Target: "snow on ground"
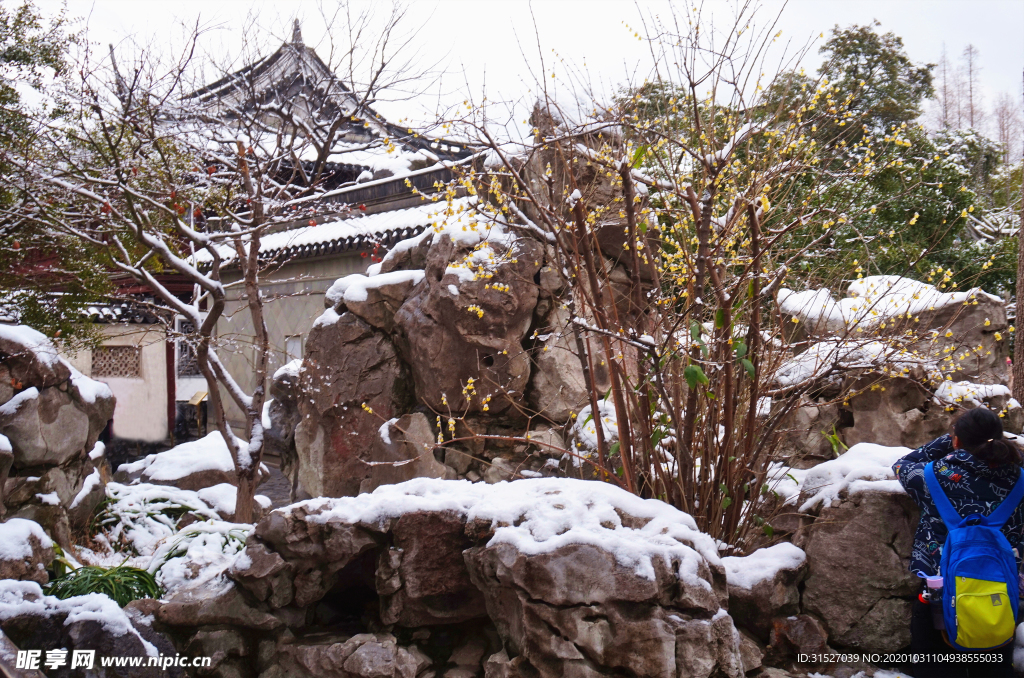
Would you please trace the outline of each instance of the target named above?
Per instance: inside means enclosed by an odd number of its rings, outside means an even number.
[[[782,312],[793,316],[816,327],[818,331],[839,332],[858,325],[873,326],[893,317],[908,314],[915,316],[952,304],[962,304],[982,295],[991,296],[977,288],[964,292],[942,292],[931,285],[899,276],[870,276],[852,282],[846,291],[848,296],[837,301],[828,289],[810,290],[799,292],[784,288],[779,291],[778,298]]]
[[[769,486],[784,499],[786,504],[796,504],[799,498],[805,498],[798,508],[801,513],[829,506],[839,500],[841,492],[846,491],[850,494],[867,491],[904,492],[891,470],[893,464],[912,450],[904,447],[887,447],[870,443],[858,443],[837,458],[817,465],[807,470],[792,469],[779,464],[773,465],[769,473]]]
[[[145,648],[148,656],[154,657],[159,655],[157,648],[143,638],[134,627],[123,610],[110,598],[104,594],[94,593],[61,600],[53,596],[45,596],[39,584],[30,581],[0,580],[0,620],[5,620],[25,614],[44,617],[66,615],[65,626],[82,621],[97,621],[112,635],[117,636],[132,634],[137,636]]]
[[[33,553],[33,548],[30,540],[34,536],[42,548],[48,548],[52,546],[52,542],[40,525],[34,521],[20,518],[12,518],[0,524],[0,559],[12,561],[25,559],[31,557]]]
[[[771,581],[780,570],[798,568],[807,560],[803,550],[788,542],[784,542],[765,548],[759,549],[744,557],[732,556],[722,558],[729,585],[749,590],[762,581]]]
[[[655,579],[654,560],[661,558],[671,569],[676,562],[678,576],[689,585],[710,588],[709,584],[698,576],[698,568],[702,558],[713,563],[720,562],[716,543],[711,537],[699,531],[692,517],[660,501],[643,499],[608,484],[581,480],[552,478],[506,481],[491,485],[461,481],[419,478],[395,485],[386,485],[359,497],[317,498],[278,510],[288,512],[298,506],[321,511],[305,518],[308,522],[323,523],[337,520],[349,523],[381,524],[386,520],[417,511],[454,511],[467,519],[488,521],[496,530],[488,545],[507,543],[525,554],[549,553],[569,544],[588,544],[610,551],[620,565],[647,579]],[[648,520],[644,526],[636,529],[623,525],[622,514]]]

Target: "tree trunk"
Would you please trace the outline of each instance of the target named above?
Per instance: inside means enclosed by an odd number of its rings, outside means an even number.
[[[244,470],[239,469],[237,473],[237,483],[236,502],[234,522],[239,523],[254,523],[254,497],[259,480],[259,464],[255,463],[249,468]]]
[[[1018,253],[1016,291],[1015,325],[1024,319],[1024,180],[1022,180],[1021,222],[1018,231]],[[1013,397],[1020,402],[1024,402],[1024,341],[1014,335],[1014,351],[1012,373]]]

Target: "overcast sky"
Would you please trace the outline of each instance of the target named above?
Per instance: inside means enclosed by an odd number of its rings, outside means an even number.
[[[638,27],[641,13],[669,15],[668,3],[651,0],[634,3],[621,0],[552,0],[529,2],[517,0],[416,0],[409,4],[409,27],[419,63],[441,63],[446,78],[443,85],[446,103],[463,96],[454,92],[468,86],[478,99],[486,84],[489,99],[522,97],[532,80],[522,54],[536,64],[535,19],[542,53],[585,67],[593,81],[607,90],[628,78],[642,77],[650,65],[645,46],[626,26]],[[997,93],[1008,92],[1021,101],[1024,60],[1024,0],[789,0],[764,0],[758,16],[766,20],[782,10],[780,25],[785,37],[800,45],[833,27],[880,20],[883,31],[892,31],[903,38],[909,57],[918,62],[937,63],[944,46],[950,58],[956,61],[968,43],[978,47],[985,103],[991,105]],[[69,0],[68,14],[82,18],[91,40],[103,45],[122,42],[129,35],[142,42],[170,43],[181,37],[180,22],[217,27],[207,35],[202,47],[214,56],[237,54],[245,18],[255,14],[262,26],[283,38],[290,36],[292,18],[301,18],[305,43],[316,46],[324,37],[317,0],[274,2],[255,0],[179,0],[173,3],[132,0]],[[704,6],[724,16],[733,12],[732,0],[705,0]],[[54,0],[35,0],[44,12],[54,12],[62,4]],[[806,64],[809,71],[817,66],[816,48]],[[392,116],[403,109],[384,106],[381,111]],[[355,0],[355,6],[368,7],[369,3]]]

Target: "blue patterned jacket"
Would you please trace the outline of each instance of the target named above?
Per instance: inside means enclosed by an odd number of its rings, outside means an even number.
[[[976,458],[966,450],[953,448],[951,435],[947,434],[921,447],[900,459],[892,467],[903,487],[922,510],[915,537],[910,565],[910,571],[933,575],[938,572],[942,546],[947,536],[947,530],[936,509],[927,489],[923,473],[924,466],[930,461],[936,461],[935,469],[938,480],[957,512],[962,516],[980,513],[987,516],[1011,490],[1022,468],[1013,464],[992,467]],[[1024,538],[1024,501],[1001,530],[1015,550],[1019,569]]]

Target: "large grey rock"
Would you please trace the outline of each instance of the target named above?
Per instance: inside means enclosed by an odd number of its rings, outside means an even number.
[[[537,331],[542,338],[533,355],[535,364],[528,392],[528,401],[532,409],[545,418],[559,425],[565,424],[572,415],[588,405],[590,396],[576,347],[569,309],[557,302]],[[602,395],[610,387],[607,369],[600,365],[600,361],[595,361],[593,376],[596,388]]]
[[[0,524],[0,579],[12,579],[33,581],[44,585],[48,580],[46,569],[54,558],[53,543],[39,524],[29,520],[13,518]]]
[[[807,554],[808,572],[803,591],[802,610],[818,615],[827,627],[829,640],[836,645],[868,652],[892,652],[908,646],[911,602],[920,587],[920,581],[908,569],[919,511],[909,496],[902,492],[872,490],[847,494],[838,504],[822,509],[814,522],[794,539]]]
[[[85,452],[90,436],[90,425],[89,416],[75,405],[68,393],[55,387],[48,387],[41,390],[31,387],[21,392],[5,405],[0,415],[0,432],[9,439],[14,451],[14,464],[15,468],[45,465],[61,465],[76,455]]]
[[[351,295],[343,300],[339,300],[336,311],[342,312],[346,309],[377,329],[389,332],[393,330],[395,325],[394,319],[396,311],[401,307],[419,281],[420,276],[397,272],[386,278],[396,278],[395,282],[380,285],[379,278],[370,279],[373,285],[365,288],[366,297],[353,299]]]
[[[410,365],[418,401],[436,411],[504,413],[522,399],[530,374],[530,360],[520,345],[529,328],[538,298],[538,286],[532,281],[542,265],[543,248],[537,241],[521,237],[508,246],[492,243],[495,253],[488,273],[473,280],[461,280],[458,273],[450,272],[449,265],[463,265],[472,254],[472,248],[456,245],[445,235],[432,243],[427,257],[425,277],[395,315],[396,342],[406,363]]]
[[[833,402],[817,403],[802,395],[798,405],[792,409],[781,424],[780,429],[783,435],[777,454],[781,457],[785,457],[787,465],[794,468],[803,469],[834,457],[833,447],[826,436],[832,434],[840,422],[839,407]]]
[[[378,436],[381,424],[388,419],[398,416],[405,410],[410,399],[407,374],[391,342],[385,334],[376,330],[350,312],[338,316],[329,310],[324,315],[333,322],[317,322],[308,337],[302,377],[302,396],[299,401],[300,422],[295,430],[295,441],[299,464],[299,480],[307,492],[314,496],[336,496],[357,495],[362,483],[370,474],[368,453]]]
[[[416,678],[430,663],[430,659],[416,647],[400,646],[394,636],[384,633],[371,634],[359,634],[346,639],[332,636],[278,643],[269,667],[259,675],[265,678],[283,678],[302,675],[323,678]]]
[[[728,557],[723,559],[729,581],[729,612],[737,626],[748,630],[764,643],[769,641],[773,618],[794,615],[800,611],[800,593],[799,586],[806,576],[808,568],[806,557],[798,548],[789,543],[782,542],[771,547],[760,549],[745,557]]]
[[[932,391],[925,387],[919,380],[905,377],[885,378],[875,372],[849,379],[849,388],[852,393],[847,399],[849,410],[852,414],[853,426],[842,430],[844,442],[849,447],[861,442],[916,448],[947,432],[955,415],[933,400]]]
[[[433,452],[436,442],[436,433],[424,414],[418,412],[405,415],[393,422],[389,421],[382,424],[377,437],[372,441],[371,449],[366,461],[372,464],[368,469],[368,475],[360,484],[359,493],[370,492],[382,484],[393,484],[419,477],[446,478],[446,466],[435,459]]]
[[[626,671],[635,676],[742,676],[739,654],[739,637],[728,615],[716,615],[724,602],[724,577],[719,565],[701,561],[696,574],[706,585],[680,581],[665,561],[655,560],[655,580],[646,579],[621,566],[608,551],[585,544],[568,545],[546,554],[525,555],[510,544],[499,544],[467,550],[465,558],[474,582],[483,592],[489,614],[509,649],[526,660],[535,675],[554,677],[568,675],[589,676],[612,675]],[[688,610],[684,615],[669,610]]]
[[[11,384],[15,390],[32,387],[42,389],[58,385],[69,380],[72,371],[59,357],[55,348],[48,338],[40,332],[23,325],[13,326],[0,326],[0,362],[6,366]]]

